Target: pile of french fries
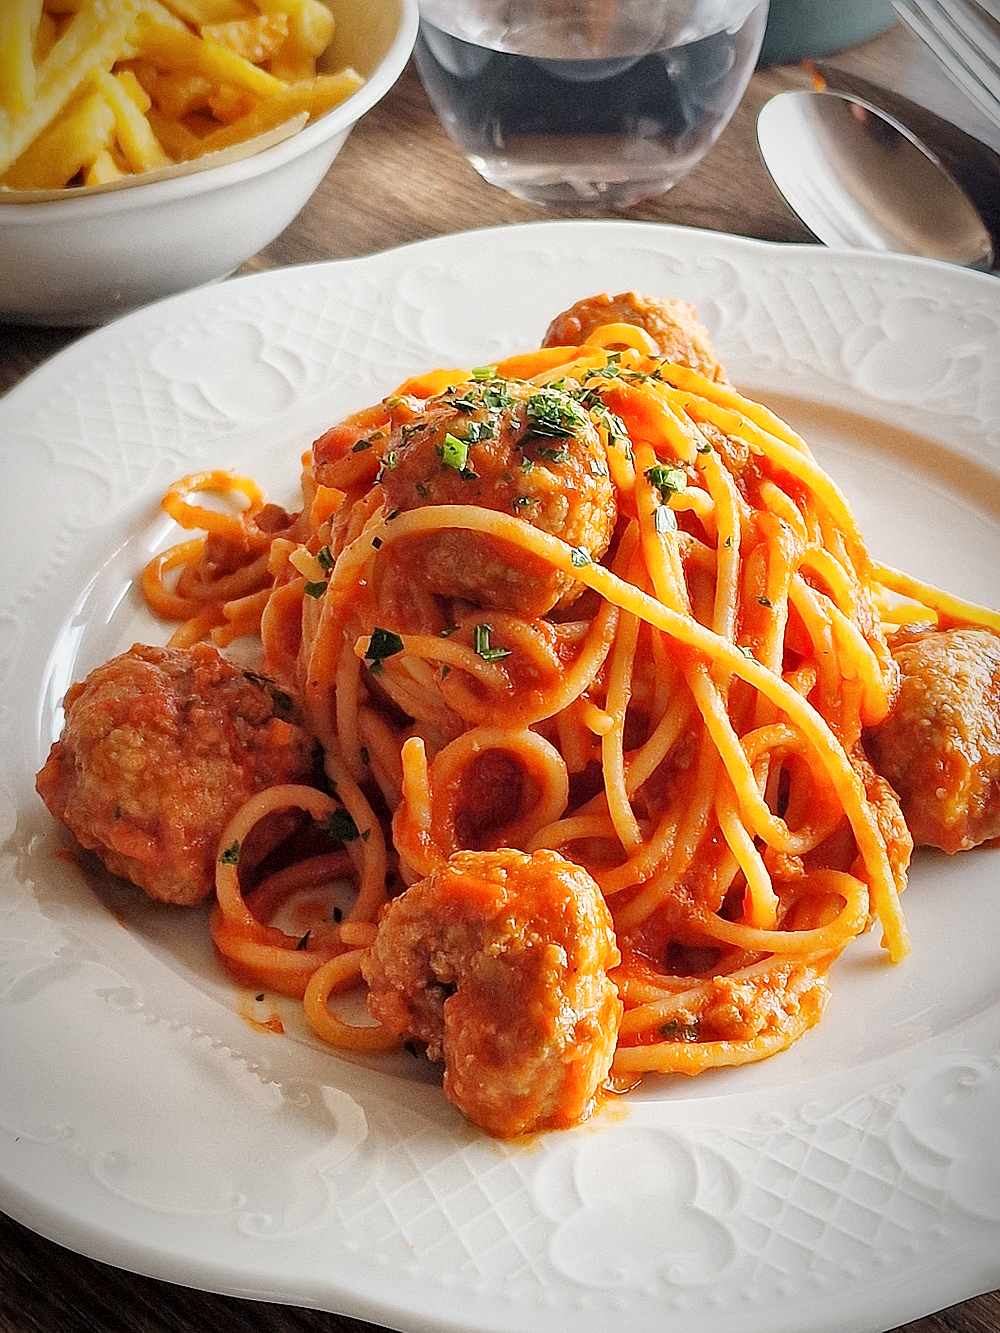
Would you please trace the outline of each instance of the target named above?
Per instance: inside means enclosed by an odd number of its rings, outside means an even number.
[[[242,145],[296,121],[302,124],[332,108],[362,85],[360,76],[350,67],[333,74],[320,73],[316,62],[332,41],[334,18],[322,0],[0,0],[0,190],[17,191],[103,186]]]

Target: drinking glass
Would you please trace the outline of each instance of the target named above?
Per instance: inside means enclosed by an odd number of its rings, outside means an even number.
[[[703,157],[732,117],[754,69],[765,29],[768,0],[419,0],[421,20],[415,55],[422,83],[446,130],[484,179],[514,194],[542,204],[622,207],[668,190]]]

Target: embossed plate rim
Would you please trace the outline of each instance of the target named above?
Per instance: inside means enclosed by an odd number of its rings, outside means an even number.
[[[541,1330],[562,1315],[587,1333],[617,1318],[633,1330],[680,1331],[695,1318],[702,1333],[872,1333],[997,1283],[1000,1222],[979,1182],[956,1178],[956,1150],[925,1125],[930,1085],[943,1104],[995,1105],[1000,1018],[997,1005],[927,1040],[911,1035],[905,1076],[879,1051],[857,1072],[814,1063],[798,1085],[794,1051],[730,1093],[725,1082],[668,1103],[652,1099],[526,1150],[487,1143],[463,1129],[432,1094],[303,1046],[254,1034],[224,999],[193,986],[94,905],[84,885],[28,885],[47,833],[29,789],[66,670],[98,651],[122,609],[86,578],[95,563],[112,570],[136,525],[161,540],[154,499],[182,466],[267,460],[439,356],[479,363],[537,337],[554,310],[596,287],[644,286],[695,299],[737,381],[949,442],[950,456],[1000,476],[1000,398],[979,372],[986,350],[1000,351],[996,280],[920,261],[793,248],[662,225],[619,222],[552,222],[444,237],[367,258],[272,272],[173,298],[82,338],[0,400],[8,473],[0,519],[19,539],[0,552],[0,719],[6,739],[0,781],[0,1015],[11,1070],[40,1056],[86,1075],[80,1052],[65,1049],[75,1010],[86,1018],[92,1068],[119,1057],[120,1035],[152,1088],[159,1074],[184,1087],[202,1065],[234,1086],[200,1109],[208,1119],[254,1105],[256,1114],[292,1116],[306,1188],[329,1187],[300,1217],[283,1196],[269,1214],[238,1198],[207,1205],[172,1154],[167,1125],[122,1125],[107,1143],[97,1101],[58,1102],[59,1069],[36,1098],[0,1088],[0,1184],[8,1212],[57,1240],[112,1263],[196,1286],[341,1311],[406,1329]],[[700,1247],[657,1256],[612,1255],[631,1271],[581,1272],[601,1256],[586,1229],[597,1215],[635,1200],[673,1203]],[[922,313],[946,340],[943,353],[904,327]],[[755,1210],[738,1236],[721,1223],[734,1200]],[[72,641],[69,663],[53,660],[51,627]],[[135,1195],[136,1179],[161,1191],[159,1212]],[[665,1179],[662,1196],[644,1192],[636,1171]],[[935,385],[914,388],[916,376],[945,359]],[[618,1199],[608,1162],[637,1192]],[[168,1206],[171,1183],[155,1169],[179,1172],[178,1197]],[[316,1146],[306,1111],[331,1133]],[[203,360],[213,343],[228,342],[225,359]],[[257,379],[235,385],[228,377],[249,365]],[[421,1208],[402,1203],[407,1190],[424,1190]],[[140,1130],[154,1163],[137,1162]],[[834,1225],[836,1212],[854,1206],[857,1219]],[[926,1259],[936,1229],[939,1267]],[[865,313],[885,318],[879,338]],[[908,1190],[892,1186],[902,1162]],[[779,1236],[795,1220],[803,1233]]]

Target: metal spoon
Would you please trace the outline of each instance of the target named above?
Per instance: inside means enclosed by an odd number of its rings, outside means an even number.
[[[991,235],[968,197],[924,144],[902,125],[863,100],[838,93],[801,90],[778,93],[761,110],[756,124],[760,153],[775,184],[795,213],[825,245],[913,254],[989,271],[994,261]]]

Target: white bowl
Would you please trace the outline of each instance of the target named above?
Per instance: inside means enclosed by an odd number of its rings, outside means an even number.
[[[81,192],[48,202],[0,204],[0,321],[76,326],[100,323],[150,301],[224,277],[280,234],[312,196],[357,121],[389,91],[404,69],[415,43],[418,21],[417,0],[326,0],[337,20],[334,40],[321,64],[331,71],[351,64],[366,79],[360,90],[298,133],[254,155],[205,169],[107,191]]]

